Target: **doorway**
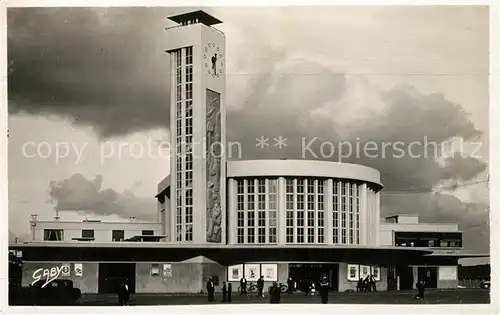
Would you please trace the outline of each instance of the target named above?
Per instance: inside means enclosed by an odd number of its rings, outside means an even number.
[[[297,289],[303,291],[305,280],[313,281],[316,287],[319,288],[319,284],[322,277],[327,276],[329,283],[329,291],[338,291],[338,284],[339,264],[302,264],[289,264],[289,275],[297,284]]]
[[[423,267],[418,267],[418,278],[420,279],[424,278],[426,288],[437,288],[437,267],[431,267],[421,266]]]
[[[400,290],[412,290],[413,288],[414,281],[413,272],[413,268],[409,266],[403,266],[405,265],[401,266],[397,266],[396,269],[396,274],[399,278]]]
[[[117,293],[117,288],[123,280],[129,287],[129,290],[131,294],[135,293],[136,273],[136,263],[99,263],[98,276],[98,293]]]

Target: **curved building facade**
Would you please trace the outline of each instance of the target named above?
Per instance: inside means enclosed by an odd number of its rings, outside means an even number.
[[[232,161],[227,164],[228,205],[227,210],[228,244],[314,244],[345,245],[379,245],[378,235],[380,213],[379,192],[382,188],[380,181],[380,174],[377,170],[360,165],[319,161],[297,160],[254,160],[252,161]]]

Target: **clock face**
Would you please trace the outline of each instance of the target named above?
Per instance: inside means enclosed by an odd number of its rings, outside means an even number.
[[[210,42],[205,45],[203,53],[204,55],[204,67],[208,74],[214,78],[217,78],[224,73],[224,56],[220,47],[214,42]]]

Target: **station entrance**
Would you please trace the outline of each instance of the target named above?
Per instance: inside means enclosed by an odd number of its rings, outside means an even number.
[[[327,276],[329,283],[329,291],[338,291],[339,264],[323,264],[295,263],[293,264],[289,264],[289,275],[297,284],[297,290],[304,291],[304,284],[308,282],[313,282],[317,290],[319,289],[319,285],[322,277]]]
[[[116,293],[118,287],[121,283],[125,283],[128,285],[130,293],[135,293],[136,263],[99,263],[98,278],[98,293]]]

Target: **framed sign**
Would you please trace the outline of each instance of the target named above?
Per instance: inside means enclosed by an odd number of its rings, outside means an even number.
[[[457,267],[455,266],[440,266],[438,269],[439,279],[442,280],[456,280],[457,278]]]
[[[81,263],[77,264],[74,264],[74,272],[75,276],[80,277],[84,276],[83,275],[83,267]]]
[[[347,277],[348,281],[358,281],[359,279],[359,265],[354,265],[348,264],[347,267]]]
[[[245,279],[246,277],[247,281],[257,281],[260,277],[261,276],[260,271],[260,264],[245,264],[244,267],[245,275]]]
[[[361,265],[360,266],[360,277],[364,279],[371,274],[370,267],[371,266]]]
[[[151,267],[151,276],[159,276],[160,272],[159,270],[160,265],[158,264],[152,264]]]
[[[373,275],[375,279],[375,281],[380,281],[380,267],[378,266],[372,266],[370,267],[371,271],[371,275]]]
[[[228,266],[228,273],[227,271],[228,279],[226,280],[231,281],[240,281],[240,280],[243,276],[243,265],[236,265],[234,266]]]
[[[277,272],[278,265],[276,264],[262,264],[261,266],[262,274],[263,278],[264,276],[264,281],[278,281]]]
[[[172,268],[171,264],[163,264],[163,279],[172,277]]]
[[[61,270],[61,276],[68,277],[70,276],[70,271],[71,269],[69,264],[63,264]]]

